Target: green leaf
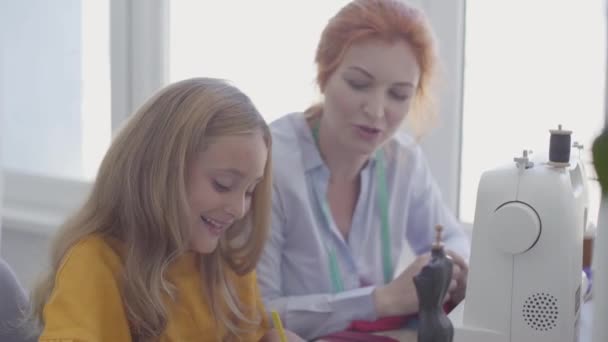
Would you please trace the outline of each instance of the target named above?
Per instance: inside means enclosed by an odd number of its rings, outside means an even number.
[[[598,136],[594,142],[592,149],[594,164],[602,190],[602,194],[605,196],[608,195],[608,126],[599,137]]]

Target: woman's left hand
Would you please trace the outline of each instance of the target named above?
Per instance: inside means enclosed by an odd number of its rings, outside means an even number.
[[[449,293],[450,300],[453,304],[457,304],[461,302],[465,297],[467,283],[468,271],[468,265],[466,261],[459,255],[451,250],[447,250],[446,253],[448,257],[452,260],[453,265],[453,269],[452,280],[456,282],[456,286]]]
[[[279,332],[275,329],[272,329],[266,333],[259,342],[281,342],[280,336]],[[305,342],[305,340],[301,338],[292,332],[288,331],[289,330],[284,330],[286,337],[287,337],[287,341],[292,342]]]

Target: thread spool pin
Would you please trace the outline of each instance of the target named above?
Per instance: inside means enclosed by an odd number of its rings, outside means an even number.
[[[534,166],[534,163],[529,159],[529,155],[533,153],[533,151],[531,150],[523,150],[522,155],[521,157],[516,157],[513,159],[515,162],[518,168],[522,169],[526,169],[530,168]]]
[[[575,141],[572,146],[572,148],[574,148],[578,150],[578,155],[579,159],[581,158],[581,154],[584,148],[584,145],[579,143],[578,141]]]
[[[435,249],[439,249],[443,248],[442,239],[442,233],[443,229],[442,225],[439,225],[439,224],[435,226],[435,241],[433,245],[434,250]]]

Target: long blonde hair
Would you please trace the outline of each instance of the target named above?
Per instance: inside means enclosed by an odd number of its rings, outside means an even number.
[[[44,325],[42,311],[55,285],[55,275],[67,251],[79,241],[93,234],[116,238],[124,244],[122,298],[133,337],[137,340],[146,340],[157,337],[162,333],[167,323],[167,309],[162,300],[167,296],[174,298],[173,286],[164,278],[168,265],[189,248],[189,229],[186,181],[188,167],[198,153],[215,138],[228,135],[249,134],[257,130],[262,132],[269,151],[271,147],[271,136],[267,125],[248,97],[236,88],[221,80],[205,78],[195,78],[173,84],[160,91],[143,105],[130,119],[114,140],[101,165],[95,183],[87,200],[77,213],[64,224],[53,245],[50,272],[33,292],[31,319]],[[228,279],[226,268],[240,276],[253,271],[262,251],[270,221],[271,181],[271,161],[269,152],[263,180],[256,188],[249,213],[227,231],[215,252],[200,257],[205,295],[219,324],[224,324],[232,335],[239,335],[244,324],[251,329],[261,322],[261,312],[251,314],[250,310],[241,306]]]

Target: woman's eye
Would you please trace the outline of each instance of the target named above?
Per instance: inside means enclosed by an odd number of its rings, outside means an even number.
[[[410,98],[408,94],[404,94],[395,92],[391,92],[390,95],[396,100],[401,101],[405,101]]]
[[[365,89],[369,87],[369,83],[367,82],[348,81],[347,82],[350,86],[352,88],[356,90],[361,90]]]

